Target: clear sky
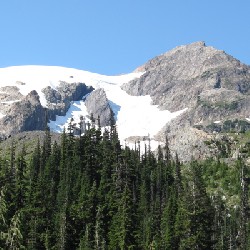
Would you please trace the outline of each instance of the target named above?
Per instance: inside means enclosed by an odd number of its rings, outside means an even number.
[[[207,45],[223,50],[250,66],[250,0],[122,0],[0,0],[0,68],[15,65],[50,65],[70,67],[108,75],[112,75],[130,72],[150,59],[177,46],[199,41],[205,41]]]

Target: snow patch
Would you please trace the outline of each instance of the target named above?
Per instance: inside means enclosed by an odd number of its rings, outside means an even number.
[[[165,124],[188,109],[185,109],[172,113],[166,110],[160,110],[157,105],[152,105],[152,100],[150,96],[131,96],[121,89],[121,85],[141,76],[146,72],[139,72],[116,76],[107,76],[71,68],[52,66],[17,66],[0,69],[0,87],[7,86],[16,86],[22,95],[26,95],[35,89],[40,97],[41,104],[46,108],[47,102],[41,90],[49,86],[56,90],[62,81],[69,83],[81,82],[96,89],[101,88],[105,90],[110,105],[115,114],[117,127],[121,143],[131,136],[149,136],[151,138],[162,129]],[[55,121],[50,121],[48,125],[52,131],[58,132],[62,132],[65,127],[66,129],[70,120],[72,117],[77,124],[80,120],[80,116],[88,117],[87,110],[84,101],[87,96],[85,96],[82,101],[72,102],[71,106],[65,116],[57,116]],[[150,144],[151,148],[157,148],[160,143],[151,139]]]
[[[185,109],[172,113],[166,110],[161,111],[157,105],[152,105],[152,100],[150,96],[131,96],[121,89],[120,83],[125,81],[126,77],[120,76],[115,78],[117,84],[106,82],[99,79],[95,87],[102,88],[105,90],[110,106],[114,112],[119,138],[122,144],[129,136],[150,136],[151,138],[161,130],[165,124],[188,109]],[[81,101],[78,112],[73,112],[70,108],[65,117],[57,117],[55,122],[50,121],[50,128],[55,131],[60,132],[67,127],[71,117],[75,120],[78,120],[80,115],[85,116],[89,115],[87,112],[85,104]],[[158,141],[151,140],[150,145],[152,150],[156,149],[160,145]],[[133,146],[134,144],[130,142],[129,146]],[[76,102],[72,105],[75,106]]]
[[[61,81],[69,83],[81,82],[86,84],[95,88],[99,88],[99,85],[108,84],[116,84],[120,85],[142,75],[144,73],[132,73],[124,75],[116,76],[107,76],[98,74],[76,69],[56,66],[39,66],[32,65],[28,66],[16,66],[4,68],[0,68],[0,87],[7,86],[17,86],[21,94],[25,96],[33,90],[36,90],[40,97],[40,103],[46,108],[47,104],[44,94],[42,93],[42,89],[49,86],[54,89],[58,87]],[[24,83],[26,84],[19,84]]]
[[[80,117],[82,116],[86,118],[88,115],[87,109],[84,102],[82,101],[81,101],[72,102],[72,103],[70,107],[65,116],[56,116],[56,120],[54,121],[50,121],[48,124],[49,127],[51,131],[57,132],[60,133],[65,129],[63,128],[67,129],[69,123],[72,117],[74,119],[74,123],[77,123],[77,125],[80,121]]]

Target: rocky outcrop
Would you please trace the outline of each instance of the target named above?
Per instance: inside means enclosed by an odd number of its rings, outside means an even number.
[[[5,106],[5,115],[0,121],[0,135],[5,136],[18,133],[23,131],[42,130],[45,128],[45,110],[40,103],[39,96],[35,90],[34,90],[20,100],[12,103]]]
[[[71,83],[71,84],[61,81],[59,86],[55,89],[54,89],[49,86],[43,89],[42,91],[44,94],[47,102],[48,110],[48,118],[51,120],[55,120],[56,116],[57,115],[64,116],[69,108],[70,106],[71,101],[77,101],[83,99],[81,98],[95,89],[91,86],[87,86],[83,83]]]
[[[19,91],[18,87],[14,86],[8,86],[0,88],[0,105],[1,109],[0,130],[0,137],[4,138],[17,133],[24,131],[44,130],[48,119],[54,120],[57,115],[65,115],[70,106],[71,102],[81,100],[83,96],[89,93],[93,90],[93,87],[89,87],[82,83],[71,83],[61,82],[58,88],[55,89],[48,87],[42,90],[47,102],[47,106],[46,108],[41,105],[40,98],[38,94],[35,90],[31,91],[27,96],[23,96]]]
[[[4,104],[17,101],[23,98],[23,97],[20,93],[18,87],[14,86],[5,86],[0,88],[0,105],[3,104]]]
[[[101,88],[94,91],[89,95],[86,97],[85,104],[87,108],[87,110],[89,114],[93,114],[95,118],[98,118],[98,115],[100,118],[100,125],[102,126],[106,126],[110,125],[110,120],[112,116],[113,118],[113,112],[110,106],[105,92],[104,89]]]

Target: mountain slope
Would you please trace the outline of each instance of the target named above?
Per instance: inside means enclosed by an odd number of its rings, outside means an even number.
[[[0,136],[2,137],[28,130],[43,130],[47,121],[52,131],[61,132],[66,129],[71,119],[77,126],[83,116],[84,122],[88,122],[92,112],[95,117],[100,116],[101,125],[105,127],[109,124],[110,116],[114,114],[121,142],[134,145],[137,140],[151,142],[152,150],[164,142],[167,134],[172,152],[178,152],[182,160],[189,160],[192,156],[196,158],[203,157],[213,154],[217,151],[208,147],[203,141],[213,140],[215,131],[220,132],[230,125],[247,129],[250,125],[250,68],[222,51],[206,46],[204,42],[197,42],[192,44],[181,46],[154,58],[130,74],[115,76],[107,76],[69,68],[45,66],[26,66],[12,67],[0,69]],[[239,119],[241,126],[234,120]]]
[[[196,158],[200,156],[210,154],[211,150],[204,146],[203,140],[209,140],[214,137],[212,133],[214,124],[222,125],[228,120],[233,120],[238,119],[247,122],[250,117],[250,67],[244,64],[223,52],[212,47],[207,47],[204,42],[197,42],[195,43],[178,47],[164,54],[154,58],[136,70],[136,72],[146,72],[139,78],[125,84],[121,87],[129,94],[138,96],[143,95],[150,95],[153,100],[153,103],[158,105],[163,110],[177,111],[187,107],[188,110],[166,125],[158,135],[162,140],[167,134],[170,140],[171,148],[185,158],[189,155]]]
[[[178,47],[164,54],[154,58],[136,70],[138,72],[147,72],[141,77],[123,85],[123,87],[130,95],[149,95],[153,98],[154,104],[160,105],[162,109],[166,109],[174,111],[197,105],[197,96],[200,95],[201,101],[215,96],[215,90],[217,91],[216,96],[219,95],[223,100],[230,97],[230,101],[250,94],[250,67],[241,63],[237,60],[223,52],[212,47],[207,47],[204,42],[198,42],[192,44]],[[218,102],[218,100],[210,100],[213,102]]]
[[[36,66],[20,66],[0,69],[0,91],[1,106],[0,133],[4,136],[28,130],[40,130],[45,127],[46,119],[46,113],[49,120],[50,129],[61,133],[72,117],[75,123],[79,123],[81,115],[88,120],[92,112],[96,119],[97,115],[101,115],[102,126],[108,125],[109,117],[111,108],[116,117],[119,135],[122,141],[131,136],[153,136],[170,120],[175,117],[181,112],[172,113],[168,111],[160,111],[157,106],[151,104],[152,100],[149,96],[145,96],[137,97],[129,95],[121,89],[121,85],[133,79],[140,77],[143,73],[133,73],[125,75],[115,76],[106,76],[79,70],[60,67]],[[154,148],[159,144],[156,142]],[[100,109],[101,105],[105,109]]]

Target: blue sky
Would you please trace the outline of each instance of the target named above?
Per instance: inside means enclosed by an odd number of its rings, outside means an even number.
[[[203,40],[208,45],[225,51],[250,66],[250,0],[232,0],[142,0],[104,0],[1,0],[0,5],[0,68],[15,65],[51,65],[71,67],[108,75],[112,75],[130,72],[150,59],[177,46]]]

